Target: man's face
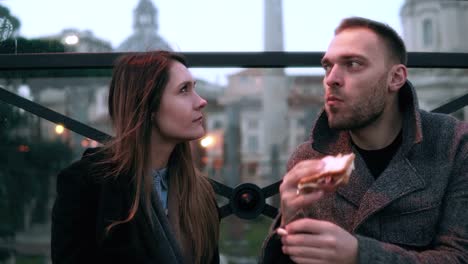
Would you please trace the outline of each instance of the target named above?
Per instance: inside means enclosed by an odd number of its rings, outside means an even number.
[[[326,72],[323,82],[325,93],[325,110],[327,114],[330,128],[352,130],[363,128],[371,124],[380,118],[385,108],[388,91],[387,86],[389,73],[386,61],[388,57],[384,42],[371,30],[363,28],[354,28],[350,29],[346,29],[335,36],[329,46],[322,60],[322,64]]]

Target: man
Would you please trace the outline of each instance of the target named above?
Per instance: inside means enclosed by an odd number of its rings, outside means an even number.
[[[414,89],[407,80],[406,53],[404,43],[395,31],[386,25],[367,19],[354,17],[342,20],[322,60],[326,74],[323,81],[325,92],[325,105],[313,128],[310,140],[299,146],[288,162],[288,171],[280,187],[281,213],[264,245],[261,262],[270,263],[468,263],[468,124],[446,115],[429,113],[419,109]],[[331,193],[314,192],[309,194],[297,194],[297,183],[300,178],[317,171],[324,165],[315,159],[328,155],[346,154],[352,152],[356,155],[355,166],[348,184]],[[287,231],[280,235],[274,231],[279,225]]]

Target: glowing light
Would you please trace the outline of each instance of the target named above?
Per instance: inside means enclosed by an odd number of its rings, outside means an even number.
[[[214,143],[214,137],[210,135],[208,135],[204,137],[200,142],[200,143],[202,147],[207,148],[213,145]]]
[[[19,145],[18,147],[18,151],[21,152],[29,152],[30,150],[29,146],[25,145]]]
[[[96,141],[92,140],[90,144],[91,147],[93,148],[97,147],[99,143]]]
[[[55,130],[56,133],[60,135],[61,133],[62,135],[65,129],[64,126],[60,125],[56,125]]]
[[[89,143],[89,140],[87,139],[83,139],[81,142],[81,146],[84,148],[88,147]]]
[[[70,45],[74,45],[78,43],[79,41],[79,37],[76,35],[68,35],[70,36],[66,36],[64,40],[65,44]]]

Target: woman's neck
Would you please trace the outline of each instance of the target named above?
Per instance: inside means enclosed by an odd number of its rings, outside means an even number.
[[[151,155],[150,164],[152,169],[160,170],[161,169],[167,167],[168,161],[171,154],[174,149],[175,145],[175,143],[169,142],[168,141],[161,138],[162,137],[157,137],[153,136],[151,142]]]

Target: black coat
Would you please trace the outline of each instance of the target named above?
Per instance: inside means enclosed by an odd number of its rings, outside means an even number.
[[[158,202],[155,208],[155,217],[152,228],[150,219],[144,214],[142,210],[138,210],[133,220],[127,223],[118,225],[111,229],[109,234],[105,236],[106,228],[112,221],[125,219],[131,206],[132,198],[131,184],[127,177],[109,178],[105,180],[100,177],[105,170],[102,166],[94,166],[99,155],[86,155],[81,159],[59,173],[57,180],[57,195],[52,214],[52,227],[51,248],[52,262],[57,264],[62,263],[179,263],[191,263],[183,254],[179,243],[176,239],[173,228]],[[215,252],[213,263],[219,263],[219,254]]]

